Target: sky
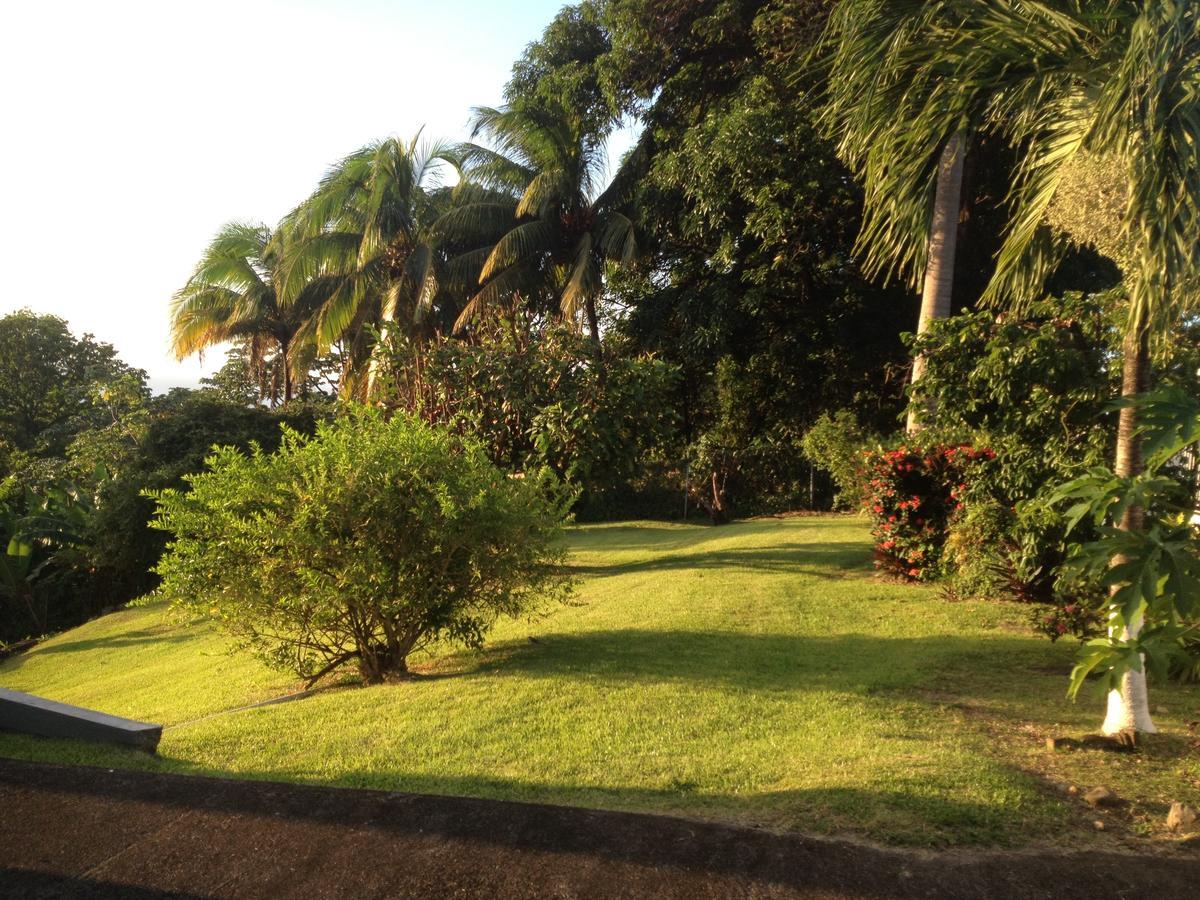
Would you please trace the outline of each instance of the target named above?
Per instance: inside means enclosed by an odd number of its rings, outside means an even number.
[[[0,162],[4,202],[0,222],[0,315],[25,307],[63,317],[77,335],[86,332],[114,345],[125,362],[148,371],[153,389],[192,385],[223,362],[220,352],[176,363],[167,348],[169,302],[218,228],[230,220],[274,223],[308,194],[331,163],[368,142],[395,134],[408,137],[423,125],[427,136],[465,140],[471,106],[498,104],[513,62],[561,8],[563,0],[189,0],[71,0],[5,4],[0,16]]]

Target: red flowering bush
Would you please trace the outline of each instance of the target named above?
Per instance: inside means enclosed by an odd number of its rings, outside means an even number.
[[[981,462],[995,459],[995,451],[959,445],[922,448],[903,446],[887,451],[871,451],[864,455],[864,476],[866,483],[866,510],[873,516],[876,566],[889,573],[914,582],[937,577],[950,522],[959,509],[970,471]]]
[[[1098,610],[1082,602],[1076,601],[1037,609],[1031,618],[1031,623],[1036,630],[1048,636],[1052,642],[1067,635],[1083,640],[1096,636],[1102,632],[1102,618]]]

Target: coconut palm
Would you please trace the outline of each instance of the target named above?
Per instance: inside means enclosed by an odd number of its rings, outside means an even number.
[[[171,347],[179,359],[228,341],[245,340],[252,379],[264,385],[270,378],[279,380],[284,402],[292,400],[295,385],[303,381],[303,372],[296,369],[293,360],[304,357],[297,345],[305,341],[301,333],[310,312],[303,303],[282,304],[279,291],[281,255],[271,230],[264,225],[235,222],[223,226],[209,245],[185,286],[175,294],[171,308]],[[268,387],[264,393],[279,395]]]
[[[467,190],[475,192],[439,222],[439,231],[465,240],[474,235],[477,246],[459,258],[459,264],[478,269],[478,281],[456,325],[460,328],[489,306],[516,293],[526,297],[549,294],[565,318],[584,321],[593,341],[599,342],[597,300],[603,286],[605,268],[609,263],[628,264],[634,257],[636,248],[633,222],[624,210],[643,155],[636,148],[605,187],[607,161],[603,135],[589,133],[567,109],[555,104],[513,105],[500,109],[476,108],[471,142],[458,147],[458,162]]]
[[[432,306],[438,290],[437,258],[429,237],[429,228],[439,213],[437,198],[447,147],[437,142],[423,141],[419,133],[409,141],[391,138],[370,144],[343,159],[326,174],[313,194],[286,218],[280,229],[286,245],[283,266],[284,302],[296,303],[303,297],[316,308],[304,331],[316,352],[324,353],[336,340],[345,342],[349,371],[342,382],[350,391],[373,392],[376,368],[371,361],[375,334],[385,335],[393,325],[411,327],[420,322]],[[365,381],[359,376],[367,369]]]
[[[945,144],[955,133],[993,132],[1021,152],[1008,200],[1010,218],[985,300],[1019,303],[1037,298],[1073,236],[1047,227],[1048,212],[1073,171],[1089,158],[1114,161],[1121,181],[1120,229],[1130,250],[1125,273],[1129,299],[1123,394],[1138,394],[1149,381],[1148,338],[1178,315],[1195,296],[1188,284],[1200,262],[1200,13],[1192,3],[1066,0],[1003,0],[896,2],[843,0],[833,14],[830,35],[855,35],[854,41],[833,40],[834,53],[851,53],[836,66],[846,81],[831,85],[834,101],[847,109],[844,150],[866,181],[866,218],[862,240],[868,266],[878,271],[920,271],[925,263],[931,195]],[[1153,730],[1142,671],[1130,671],[1111,695],[1104,731]],[[1119,475],[1133,475],[1142,468],[1133,406],[1121,412],[1115,468]],[[1141,512],[1133,507],[1121,518],[1120,528],[1136,528]],[[1135,639],[1140,620],[1133,614],[1121,627]]]

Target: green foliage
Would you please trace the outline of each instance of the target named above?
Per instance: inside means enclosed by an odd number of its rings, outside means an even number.
[[[39,495],[27,489],[19,501],[0,502],[0,545],[4,548],[0,558],[0,642],[45,634],[53,627],[71,624],[75,610],[63,608],[59,600],[70,587],[75,570],[79,568],[92,512],[91,502],[72,486],[51,487]]]
[[[249,407],[261,403],[265,398],[262,383],[254,377],[253,367],[250,362],[250,352],[244,341],[234,344],[226,353],[225,361],[220,368],[210,375],[201,379],[201,389],[211,392],[222,401],[239,406]]]
[[[801,444],[804,455],[814,464],[830,474],[837,491],[833,499],[833,507],[848,510],[859,510],[866,501],[866,484],[863,475],[863,456],[870,446],[879,443],[878,436],[869,433],[862,427],[853,411],[842,408],[833,413],[822,413],[804,434]]]
[[[1033,304],[1023,313],[966,312],[932,322],[927,333],[910,341],[912,352],[927,356],[927,372],[911,390],[911,402],[934,410],[926,416],[929,428],[972,439],[982,434],[1000,456],[1003,464],[995,469],[993,484],[999,498],[1010,503],[1027,498],[1066,467],[1081,469],[1103,458],[1112,437],[1094,426],[1117,385],[1110,361],[1121,340],[1117,323],[1121,296],[1117,292],[1093,297],[1072,293]]]
[[[258,401],[285,402],[292,400],[294,387],[305,379],[307,364],[312,358],[313,332],[306,326],[316,303],[310,293],[301,293],[285,301],[281,294],[284,257],[278,239],[267,226],[233,222],[223,226],[204,253],[187,283],[173,298],[171,312],[172,348],[179,358],[231,340],[240,342],[246,377],[255,385]]]
[[[607,157],[602,136],[589,131],[579,112],[559,102],[542,98],[532,103],[516,102],[499,109],[481,107],[474,110],[472,136],[483,141],[461,144],[456,151],[460,172],[465,180],[463,202],[440,221],[438,230],[449,235],[476,235],[485,246],[480,254],[478,242],[456,261],[460,267],[482,257],[477,283],[455,326],[460,329],[483,313],[519,301],[542,312],[555,308],[567,321],[585,321],[594,342],[600,341],[597,305],[607,269],[631,265],[637,255],[636,232],[628,207],[643,155],[636,150],[625,159],[611,180],[607,179]]]
[[[93,483],[97,502],[87,541],[89,566],[92,571],[91,593],[104,603],[121,603],[155,587],[157,580],[151,571],[164,550],[166,535],[150,526],[155,504],[144,493],[168,488],[183,489],[185,475],[205,471],[206,459],[216,444],[246,450],[255,445],[272,452],[279,444],[282,423],[302,433],[311,433],[325,410],[294,405],[281,412],[223,402],[208,392],[179,390],[129,409],[116,416],[108,428],[83,434],[67,449],[74,477],[87,484],[98,470],[106,474],[102,481]]]
[[[1073,294],[1035,304],[1024,314],[965,313],[933,322],[927,332],[910,345],[927,359],[926,375],[911,389],[911,402],[931,411],[924,414],[931,434],[944,441],[965,441],[994,448],[998,458],[969,485],[965,514],[956,521],[950,540],[951,571],[950,590],[961,596],[999,596],[1028,602],[1055,603],[1085,602],[1076,585],[1057,584],[1055,571],[1066,555],[1066,538],[1061,517],[1045,506],[1044,485],[1060,482],[1104,460],[1115,438],[1111,427],[1096,427],[1116,386],[1110,361],[1119,343],[1119,294],[1095,296]]]
[[[104,412],[87,403],[89,395],[98,384],[106,384],[124,376],[137,379],[143,393],[145,373],[131,369],[119,360],[112,346],[94,340],[89,334],[75,339],[62,319],[23,310],[0,317],[0,435],[11,450],[42,457],[61,455],[74,435],[104,420]]]
[[[200,378],[201,389],[212,393],[217,399],[232,405],[250,407],[268,403],[273,407],[284,400],[281,376],[282,359],[279,352],[268,353],[253,363],[254,349],[248,340],[235,341],[226,353],[224,364],[210,376]],[[297,375],[293,385],[293,396],[304,402],[331,400],[337,397],[346,360],[344,355],[336,345],[329,353],[309,358],[306,372]]]
[[[285,307],[304,306],[312,310],[300,332],[309,353],[300,360],[306,373],[316,354],[325,354],[340,341],[347,368],[339,385],[344,396],[364,396],[373,390],[370,359],[377,337],[391,326],[411,333],[435,310],[444,273],[431,230],[447,196],[441,184],[449,157],[449,146],[424,138],[419,132],[408,140],[393,137],[366,145],[342,159],[326,173],[313,193],[281,222],[272,249],[282,247],[279,293]]]
[[[1193,236],[1200,218],[1200,166],[1195,149],[1200,137],[1200,67],[1194,45],[1200,21],[1194,5],[1185,3],[1092,3],[1076,0],[1017,3],[944,0],[897,4],[866,0],[843,0],[834,7],[820,57],[828,89],[826,120],[838,136],[840,154],[867,186],[867,203],[860,245],[869,271],[906,274],[915,282],[923,272],[930,220],[929,209],[940,151],[952,135],[983,133],[1022,149],[1007,198],[1009,218],[988,291],[990,300],[1036,300],[1070,243],[1045,223],[1061,186],[1069,187],[1080,160],[1111,159],[1123,178],[1120,229],[1128,248],[1129,326],[1165,325],[1195,292],[1178,289],[1195,270],[1200,250]]]
[[[866,477],[865,504],[873,519],[876,566],[889,574],[913,581],[933,580],[942,574],[942,557],[949,530],[962,505],[962,498],[977,472],[995,460],[996,454],[991,448],[976,449],[966,445],[948,446],[944,445],[912,446],[906,444],[891,450],[870,451],[865,456],[864,473]]]
[[[529,472],[521,479],[504,476],[487,458],[481,446],[402,415],[386,421],[378,411],[361,408],[320,426],[311,440],[288,430],[277,453],[219,448],[209,460],[210,472],[188,477],[191,491],[166,490],[156,495],[160,510],[155,525],[174,535],[157,570],[163,578],[162,592],[184,610],[210,613],[225,628],[269,662],[312,680],[354,659],[367,682],[406,671],[408,655],[442,639],[477,647],[498,617],[524,614],[544,601],[563,597],[568,588],[562,574],[561,527],[568,499],[551,475]]]
[[[609,92],[613,87],[605,65],[607,55],[611,52],[610,34],[603,21],[606,3],[585,0],[575,5],[564,6],[538,40],[530,44],[513,66],[512,75],[504,91],[505,103],[548,108],[562,106],[574,111],[586,134],[605,135],[619,117],[620,109],[615,107]]]
[[[745,80],[703,106],[696,95],[697,114],[656,130],[655,154],[639,200],[654,263],[652,274],[615,283],[615,294],[630,310],[619,327],[633,346],[650,350],[678,365],[683,373],[676,400],[693,453],[692,483],[711,506],[713,475],[740,515],[829,501],[826,479],[813,480],[800,450],[801,436],[826,412],[853,406],[866,428],[889,431],[900,409],[900,371],[906,356],[898,334],[916,318],[914,300],[901,292],[871,286],[858,272],[851,252],[860,212],[858,190],[815,129],[810,108],[783,92],[774,80],[751,69]],[[766,67],[765,60],[750,58],[745,67]]]
[[[677,420],[667,401],[677,376],[673,366],[648,356],[608,355],[602,369],[598,366],[595,346],[575,330],[561,324],[542,324],[519,312],[510,317],[479,325],[471,339],[439,338],[427,344],[394,337],[390,362],[391,404],[481,442],[492,461],[506,471],[518,473],[547,467],[580,493],[580,511],[593,516],[612,511],[638,477],[651,452],[671,440]]]
[[[1200,405],[1193,394],[1174,385],[1123,402],[1136,407],[1147,450],[1144,471],[1125,478],[1100,465],[1057,488],[1051,500],[1065,508],[1068,531],[1087,521],[1096,528],[1096,538],[1077,545],[1067,567],[1109,591],[1103,611],[1109,634],[1089,640],[1082,648],[1070,684],[1070,695],[1075,696],[1089,675],[1099,672],[1105,689],[1116,689],[1125,672],[1147,669],[1157,677],[1165,677],[1172,663],[1187,659],[1200,623],[1200,545],[1192,519],[1195,509],[1195,493],[1162,472],[1170,459],[1200,441]]]
[[[966,489],[964,510],[955,520],[946,546],[949,591],[957,596],[1000,598],[1045,605],[1032,613],[1035,626],[1052,636],[1092,637],[1098,626],[1093,612],[1102,598],[1097,588],[1060,569],[1071,543],[1095,538],[1087,522],[1080,522],[1070,540],[1062,514],[1048,503],[1045,486],[1065,482],[1106,461],[1115,442],[1115,418],[1104,415],[1118,386],[1115,360],[1120,350],[1123,298],[1119,292],[1086,296],[1074,293],[1032,304],[1024,313],[965,313],[933,322],[928,332],[911,345],[928,359],[926,374],[912,390],[912,402],[934,410],[926,415],[931,439],[968,442],[995,449],[997,461],[976,474]],[[1156,361],[1160,372],[1199,391],[1193,322],[1184,322],[1163,342]]]
[[[759,357],[742,366],[733,356],[722,357],[717,363],[710,390],[702,399],[705,416],[704,424],[694,423],[694,439],[686,446],[689,492],[717,525],[728,521],[735,515],[757,510],[781,511],[812,502],[815,476],[812,464],[804,465],[801,438],[793,421],[763,421],[761,417],[762,392],[771,388],[773,371],[767,367],[778,361]]]

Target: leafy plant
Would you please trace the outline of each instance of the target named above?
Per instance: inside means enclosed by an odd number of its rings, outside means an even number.
[[[1110,468],[1099,466],[1057,488],[1052,499],[1065,506],[1069,532],[1087,521],[1097,529],[1097,538],[1076,546],[1067,568],[1093,580],[1109,592],[1102,612],[1109,632],[1085,643],[1072,674],[1069,692],[1074,697],[1090,674],[1099,673],[1106,689],[1115,691],[1126,673],[1148,671],[1157,677],[1166,677],[1173,664],[1186,663],[1194,649],[1200,606],[1200,550],[1192,520],[1195,510],[1195,495],[1176,479],[1163,474],[1172,459],[1200,440],[1200,404],[1191,394],[1174,385],[1118,402],[1136,409],[1145,451],[1145,469],[1131,476],[1118,476]]]
[[[863,476],[863,454],[874,437],[862,427],[853,411],[841,408],[833,413],[823,413],[803,436],[801,445],[805,456],[814,464],[829,473],[837,489],[834,499],[835,507],[851,510],[858,510],[865,502],[866,486]]]
[[[412,341],[397,332],[390,336],[386,370],[392,387],[383,397],[393,406],[480,441],[494,464],[507,471],[520,472],[549,466],[561,480],[579,490],[579,505],[597,514],[617,502],[640,473],[646,454],[672,437],[677,419],[667,400],[677,375],[674,367],[648,355],[613,354],[601,372],[589,340],[564,323],[544,323],[519,310],[478,324],[470,339],[443,337],[427,342]]]
[[[74,487],[58,486],[49,489],[39,496],[26,488],[20,509],[15,503],[0,503],[0,543],[5,547],[0,557],[0,596],[12,604],[9,613],[0,624],[0,636],[18,637],[45,634],[49,629],[50,617],[47,584],[70,570],[80,553],[79,548],[84,544],[92,505]],[[19,609],[26,619],[25,626],[18,626],[10,617]]]
[[[243,644],[274,665],[292,670],[311,682],[353,660],[367,683],[406,672],[409,656],[441,639],[478,647],[496,618],[526,613],[544,601],[564,598],[570,587],[562,572],[561,526],[571,498],[549,473],[528,472],[523,479],[504,476],[488,459],[481,445],[401,414],[388,421],[377,410],[357,408],[331,423],[322,423],[310,440],[289,429],[277,454],[221,448],[208,461],[210,472],[188,477],[192,491],[166,490],[158,493],[157,525],[174,535],[157,570],[163,578],[162,591],[176,607],[211,615]]]

